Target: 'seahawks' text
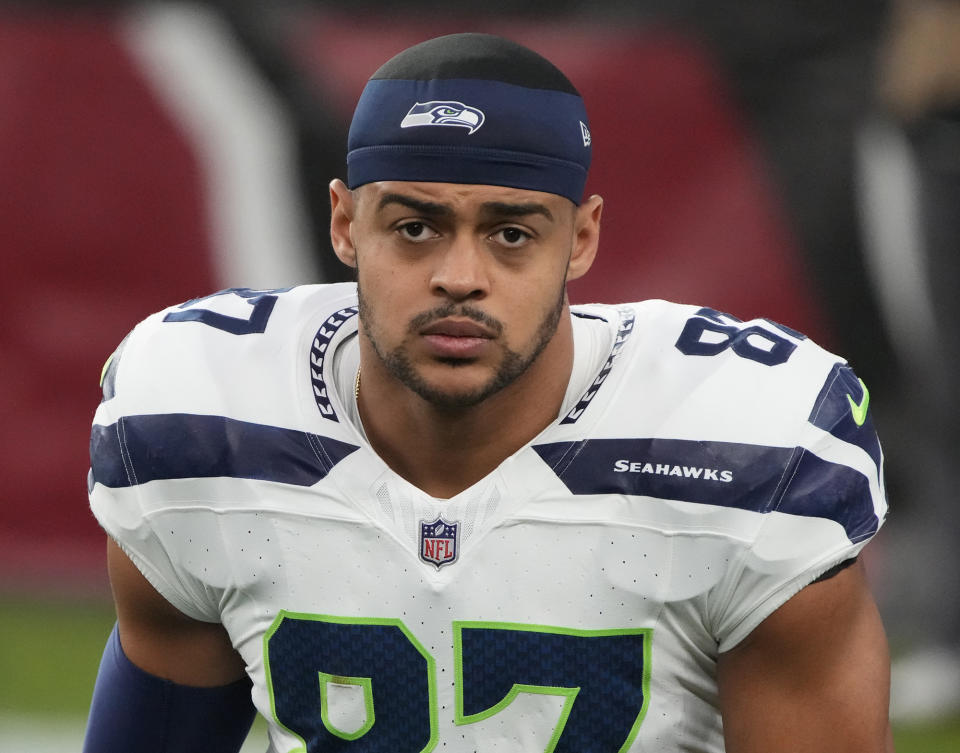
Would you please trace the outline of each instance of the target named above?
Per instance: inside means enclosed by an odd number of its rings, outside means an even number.
[[[728,483],[733,481],[734,476],[732,470],[726,470],[707,468],[635,461],[621,459],[614,462],[614,472],[623,472],[653,474],[691,478]]]

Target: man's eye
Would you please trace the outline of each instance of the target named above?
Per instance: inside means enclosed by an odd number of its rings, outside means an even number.
[[[412,241],[421,241],[436,237],[436,233],[430,228],[422,222],[408,222],[398,227],[397,231],[404,239]]]
[[[507,227],[496,232],[493,236],[495,240],[503,245],[510,247],[518,247],[524,244],[531,238],[530,234],[516,227]]]

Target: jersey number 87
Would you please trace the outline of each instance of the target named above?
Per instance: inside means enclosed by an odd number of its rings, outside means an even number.
[[[338,750],[360,753],[427,753],[438,744],[437,670],[434,658],[399,619],[353,618],[281,612],[265,636],[266,675],[274,717],[283,727],[303,741],[305,753],[322,753]],[[462,621],[453,623],[455,723],[462,726],[480,722],[505,710],[520,692],[564,696],[563,709],[544,753],[616,753],[627,750],[636,736],[649,702],[651,629],[583,630],[535,625]],[[357,686],[362,691],[365,718],[351,730],[339,729],[331,714],[328,699],[333,686]]]

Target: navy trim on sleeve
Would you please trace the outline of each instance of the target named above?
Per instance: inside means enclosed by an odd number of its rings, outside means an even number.
[[[116,624],[104,650],[94,690],[82,753],[115,753],[119,751],[136,751],[140,753],[237,753],[247,736],[256,714],[251,698],[251,681],[246,677],[229,685],[214,687],[196,687],[181,685],[155,676],[139,668],[128,659],[121,646]]]
[[[335,465],[356,450],[357,446],[330,438],[296,430],[241,421],[220,416],[185,414],[160,414],[122,417],[117,423],[108,426],[94,425],[91,435],[91,465],[93,481],[112,488],[133,486],[154,480],[215,477],[229,477],[272,481],[309,487],[327,476]]]
[[[879,527],[867,477],[853,468],[824,460],[800,448],[654,438],[598,439],[537,445],[533,448],[574,495],[619,494],[643,496],[741,509],[761,513],[778,512],[800,516],[830,519],[841,525],[852,543],[873,534]]]

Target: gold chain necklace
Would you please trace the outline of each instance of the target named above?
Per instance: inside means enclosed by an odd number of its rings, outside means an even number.
[[[360,386],[361,376],[361,370],[359,366],[358,367],[355,380],[354,388],[354,392],[355,400],[359,399]]]

